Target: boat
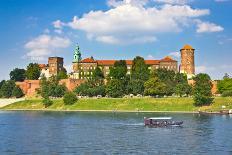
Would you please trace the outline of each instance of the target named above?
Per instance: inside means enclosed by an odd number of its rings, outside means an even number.
[[[206,115],[210,115],[214,114],[219,115],[226,115],[230,114],[230,111],[228,110],[221,110],[218,112],[211,112],[203,111],[199,111],[198,110],[199,114]]]
[[[148,118],[144,117],[144,125],[150,127],[161,127],[176,126],[181,126],[183,123],[183,121],[174,121],[173,122],[172,117],[152,117]]]

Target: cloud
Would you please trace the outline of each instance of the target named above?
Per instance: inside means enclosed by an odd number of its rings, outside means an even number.
[[[147,57],[148,60],[151,60],[155,59],[153,55],[149,54]]]
[[[85,14],[81,17],[74,16],[72,21],[65,23],[58,20],[53,23],[55,27],[60,28],[64,26],[70,27],[71,29],[85,31],[88,39],[110,44],[120,44],[143,43],[153,42],[156,41],[156,35],[160,33],[176,32],[180,32],[189,25],[192,25],[193,19],[197,19],[202,16],[209,15],[210,11],[207,9],[194,9],[187,5],[172,5],[166,4],[159,6],[149,7],[145,6],[149,0],[123,0],[119,1],[115,0],[109,0],[108,4],[111,8],[105,11],[100,10],[96,11],[91,11]]]
[[[62,29],[65,24],[59,20],[57,20],[52,23],[55,28],[58,29]]]
[[[197,25],[197,29],[196,32],[198,33],[213,32],[219,32],[224,30],[224,28],[220,26],[213,23],[200,21],[201,20],[196,20]]]
[[[63,49],[68,47],[71,43],[71,41],[67,38],[60,37],[56,36],[52,36],[47,34],[44,34],[34,38],[25,44],[24,47],[27,50],[26,57],[31,59],[32,60],[39,61],[44,60],[47,56],[51,56],[50,55],[60,51],[60,49]]]
[[[191,1],[189,0],[154,0],[154,2],[163,3],[170,4],[174,4],[183,5],[188,3],[189,2]]]
[[[177,58],[180,58],[181,54],[180,56],[180,52],[173,52],[169,53],[169,55]]]

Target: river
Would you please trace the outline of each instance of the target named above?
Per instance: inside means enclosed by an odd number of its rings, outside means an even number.
[[[16,112],[0,111],[0,155],[28,154],[37,155],[61,155],[82,154],[86,155],[130,154],[191,154],[232,154],[232,116],[219,116],[215,115],[209,116],[201,116],[197,114],[187,114],[143,113],[115,113],[93,112],[38,112],[34,111],[30,112]],[[172,116],[174,120],[180,120],[184,121],[183,127],[155,128],[143,127],[143,116]]]

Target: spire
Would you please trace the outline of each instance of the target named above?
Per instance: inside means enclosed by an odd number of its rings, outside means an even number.
[[[73,62],[80,62],[82,58],[81,59],[81,54],[80,49],[78,44],[77,43],[74,51]]]

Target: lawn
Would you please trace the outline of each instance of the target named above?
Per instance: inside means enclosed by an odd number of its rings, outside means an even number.
[[[119,99],[110,98],[92,99],[94,98],[84,99],[79,99],[75,104],[71,105],[64,105],[62,99],[57,99],[53,100],[53,104],[48,108],[44,108],[43,104],[41,99],[36,99],[21,101],[12,104],[2,108],[2,110],[23,110],[21,109],[28,110],[98,110],[117,111],[115,110],[122,111],[168,111],[196,112],[200,109],[201,110],[213,111],[217,111],[221,110],[222,105],[225,105],[227,109],[232,109],[232,98],[226,97],[225,98],[221,97],[216,97],[212,105],[208,106],[198,107],[193,106],[193,98],[126,98],[117,98]]]

